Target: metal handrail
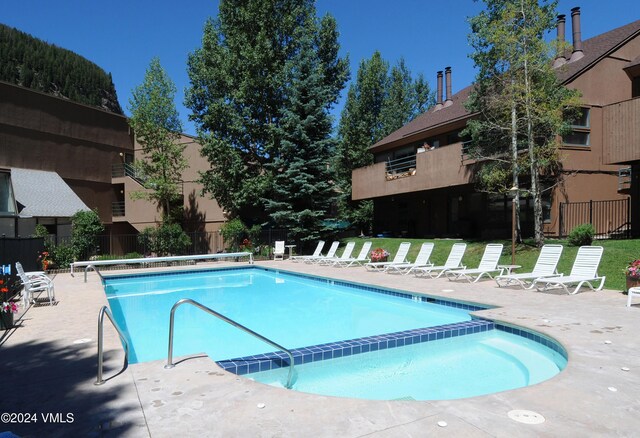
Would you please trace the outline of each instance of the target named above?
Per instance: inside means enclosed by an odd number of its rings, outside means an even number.
[[[102,379],[103,373],[103,325],[104,315],[106,314],[124,344],[124,349],[125,353],[123,369],[126,369],[128,363],[129,345],[121,330],[115,321],[110,311],[107,306],[103,306],[100,311],[98,321],[98,366],[97,379],[94,385],[101,385],[106,382]]]
[[[290,389],[292,385],[291,382],[293,375],[294,359],[292,354],[289,350],[282,346],[257,333],[246,327],[211,309],[191,299],[185,299],[178,300],[172,307],[170,315],[169,333],[168,354],[167,363],[164,368],[169,369],[174,367],[173,360],[173,345],[174,323],[174,318],[176,309],[183,304],[190,304],[234,326],[272,346],[273,347],[286,353],[289,357],[290,362],[286,388]]]

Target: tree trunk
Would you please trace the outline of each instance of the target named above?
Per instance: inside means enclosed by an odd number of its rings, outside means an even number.
[[[511,131],[512,165],[512,177],[513,187],[519,187],[518,151],[517,148],[517,121],[516,104],[515,99],[512,100],[511,115]],[[514,202],[516,211],[515,216],[515,226],[515,242],[522,242],[520,222],[520,204],[519,189],[513,194],[514,198],[512,202]],[[512,84],[513,86],[513,79]]]

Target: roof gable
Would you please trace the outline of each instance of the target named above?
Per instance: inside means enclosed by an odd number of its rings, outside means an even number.
[[[640,33],[640,19],[633,22],[583,41],[582,43],[584,56],[580,59],[560,66],[557,70],[558,79],[564,84],[570,82],[590,68],[608,54],[615,50]],[[452,96],[452,105],[436,110],[434,106],[399,129],[393,132],[373,145],[370,149],[378,149],[382,146],[397,142],[411,135],[446,124],[470,115],[464,105],[472,90],[472,84]]]

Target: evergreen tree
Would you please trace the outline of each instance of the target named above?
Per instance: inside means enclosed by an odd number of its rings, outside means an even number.
[[[415,90],[410,72],[405,63],[402,57],[396,65],[392,67],[389,75],[381,117],[383,121],[383,131],[387,134],[392,132],[400,128],[414,117],[414,111],[416,99]]]
[[[356,82],[351,84],[347,96],[346,103],[341,115],[338,132],[339,138],[334,158],[334,169],[338,185],[340,189],[339,208],[341,216],[359,226],[364,233],[370,230],[373,216],[373,203],[369,201],[363,201],[355,202],[351,200],[351,174],[353,169],[373,164],[373,156],[369,151],[369,147],[385,136],[384,123],[382,115],[386,94],[388,63],[384,61],[380,53],[376,51],[369,60],[361,61],[357,75]]]
[[[292,117],[290,98],[300,92],[292,90],[291,79],[303,80],[291,72],[293,68],[300,68],[293,60],[301,61],[302,42],[310,39],[312,47],[309,51],[321,72],[323,86],[327,87],[326,94],[320,101],[326,113],[336,100],[347,77],[347,61],[338,57],[337,33],[334,20],[326,16],[318,25],[313,0],[224,0],[220,2],[218,19],[206,24],[201,48],[189,56],[188,69],[191,85],[187,93],[186,105],[193,111],[190,118],[196,122],[203,144],[202,152],[211,164],[211,169],[200,176],[206,192],[210,193],[231,217],[239,217],[247,224],[263,223],[270,220],[264,208],[264,199],[269,198],[274,178],[274,160],[283,158],[283,141],[295,142],[297,127],[289,121]]]
[[[163,214],[163,222],[171,222],[177,217],[177,212],[172,211],[172,206],[181,199],[181,174],[188,166],[183,154],[184,146],[179,143],[182,127],[174,102],[176,90],[175,86],[162,67],[158,58],[153,58],[146,72],[143,83],[133,90],[129,108],[132,114],[129,122],[135,133],[137,141],[141,144],[145,158],[135,162],[137,171],[144,183],[145,191],[132,192],[133,197],[156,201]]]
[[[326,109],[335,96],[335,87],[326,83],[322,64],[316,55],[309,36],[302,42],[299,54],[291,60],[290,77],[287,82],[291,84],[289,96],[281,121],[282,141],[278,155],[267,166],[273,178],[272,190],[265,204],[266,209],[275,225],[287,229],[289,238],[301,243],[321,239],[326,228],[323,224],[335,196],[328,166],[334,142],[331,137],[332,126],[331,119]]]
[[[340,188],[339,208],[341,216],[359,226],[362,231],[370,230],[373,216],[373,203],[369,201],[352,202],[351,178],[353,169],[366,166],[373,163],[373,156],[369,150],[371,146],[386,136],[404,125],[433,105],[434,97],[424,76],[420,75],[414,80],[403,59],[389,70],[389,66],[377,50],[368,61],[361,61],[357,75],[356,82],[351,85],[341,117],[339,127],[339,138],[336,150],[334,164],[336,179]]]

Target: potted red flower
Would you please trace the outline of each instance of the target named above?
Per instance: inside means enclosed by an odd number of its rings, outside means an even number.
[[[636,287],[640,286],[640,258],[629,263],[629,265],[626,270],[626,282],[627,290],[632,287]]]
[[[375,248],[371,253],[371,262],[386,262],[390,253],[384,249],[382,248]]]

